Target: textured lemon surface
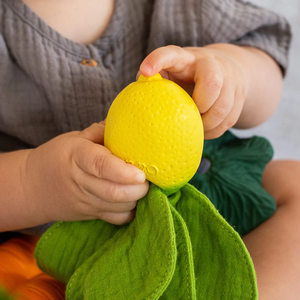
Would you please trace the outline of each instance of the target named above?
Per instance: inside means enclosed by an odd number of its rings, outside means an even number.
[[[200,163],[203,147],[204,138],[202,120],[196,105],[188,93],[172,81],[162,78],[159,73],[152,77],[146,77],[141,75],[137,81],[127,86],[114,100],[108,113],[105,129],[105,146],[115,155],[127,162],[135,165],[145,172],[147,179],[163,189],[167,194],[171,194],[189,181],[195,173]]]

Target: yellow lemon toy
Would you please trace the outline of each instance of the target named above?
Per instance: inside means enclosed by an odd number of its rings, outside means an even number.
[[[200,163],[203,148],[204,132],[200,114],[194,102],[187,92],[173,82],[162,78],[159,73],[152,77],[140,76],[137,82],[131,83],[116,97],[109,110],[106,122],[105,133],[105,146],[115,155],[127,162],[133,164],[144,171],[147,179],[163,189],[166,194],[171,194],[187,183],[194,175]]]

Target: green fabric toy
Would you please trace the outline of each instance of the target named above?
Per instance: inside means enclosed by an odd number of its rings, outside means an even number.
[[[160,188],[152,183],[148,194],[138,202],[135,219],[129,224],[118,226],[98,220],[75,222],[57,222],[43,235],[38,243],[35,255],[39,266],[46,273],[67,284],[66,299],[79,300],[107,299],[111,300],[134,299],[205,299],[209,300],[240,299],[258,299],[255,271],[249,254],[239,235],[250,231],[269,217],[275,210],[275,200],[261,188],[261,177],[264,166],[272,158],[272,148],[265,139],[255,137],[250,139],[238,139],[228,132],[219,139],[205,143],[204,154],[210,161],[210,165],[203,173],[203,166],[190,182],[212,197],[212,202],[203,194],[191,185],[187,184],[175,193],[167,197]]]
[[[163,194],[159,188],[152,184],[148,195],[139,201],[136,216],[133,222],[128,225],[116,226],[101,221],[59,222],[49,229],[41,239],[36,250],[36,256],[40,268],[52,276],[67,284],[67,299],[77,300],[88,299],[181,299],[257,299],[257,293],[254,269],[249,255],[240,237],[215,209],[206,197],[190,185],[186,185],[169,199]]]
[[[251,138],[247,138],[241,139],[234,136],[231,132],[227,131],[224,135],[217,139],[204,141],[203,158],[199,170],[189,182],[209,198],[221,214],[235,229],[242,236],[255,228],[260,224],[271,216],[276,211],[276,204],[272,196],[264,190],[261,183],[263,170],[268,162],[272,159],[273,153],[273,149],[269,141],[264,138],[255,136]]]

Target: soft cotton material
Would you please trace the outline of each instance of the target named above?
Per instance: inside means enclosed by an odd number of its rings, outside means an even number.
[[[273,158],[273,149],[269,141],[262,137],[255,136],[251,138],[247,138],[241,139],[236,137],[228,131],[218,139],[204,141],[203,159],[198,171],[191,180],[190,183],[207,196],[212,202],[221,214],[235,229],[242,236],[254,229],[271,216],[276,211],[276,203],[274,199],[262,186],[262,176],[265,166]],[[210,166],[202,166],[204,162]]]
[[[206,299],[210,300],[225,299],[258,299],[258,295],[254,268],[249,254],[237,232],[227,223],[205,196],[188,184],[168,199],[159,188],[152,184],[148,194],[139,201],[135,218],[129,225],[117,226],[99,220],[75,222],[59,222],[52,226],[41,238],[36,249],[36,257],[39,267],[48,274],[67,284],[66,299],[78,300],[107,299],[113,300],[130,299]]]
[[[290,31],[288,23],[281,17],[269,11],[240,0],[116,0],[114,14],[105,32],[96,42],[90,45],[79,44],[64,37],[49,26],[20,0],[0,0],[0,136],[0,151],[7,151],[30,147],[36,147],[60,134],[74,130],[81,130],[104,119],[114,98],[125,86],[134,81],[141,62],[155,48],[167,45],[190,46],[203,46],[213,43],[231,43],[256,47],[270,54],[285,72],[287,65],[287,56],[290,40]],[[93,59],[98,63],[97,67],[91,67],[80,63],[86,59]]]

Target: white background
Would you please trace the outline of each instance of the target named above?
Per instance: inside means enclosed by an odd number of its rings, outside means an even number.
[[[292,29],[293,37],[290,51],[288,72],[284,80],[282,98],[278,108],[274,115],[265,123],[253,129],[245,130],[233,130],[233,132],[239,136],[244,136],[246,137],[254,135],[264,136],[272,143],[275,153],[273,158],[295,159],[300,160],[300,0],[250,0],[250,2],[281,14],[289,21]]]

